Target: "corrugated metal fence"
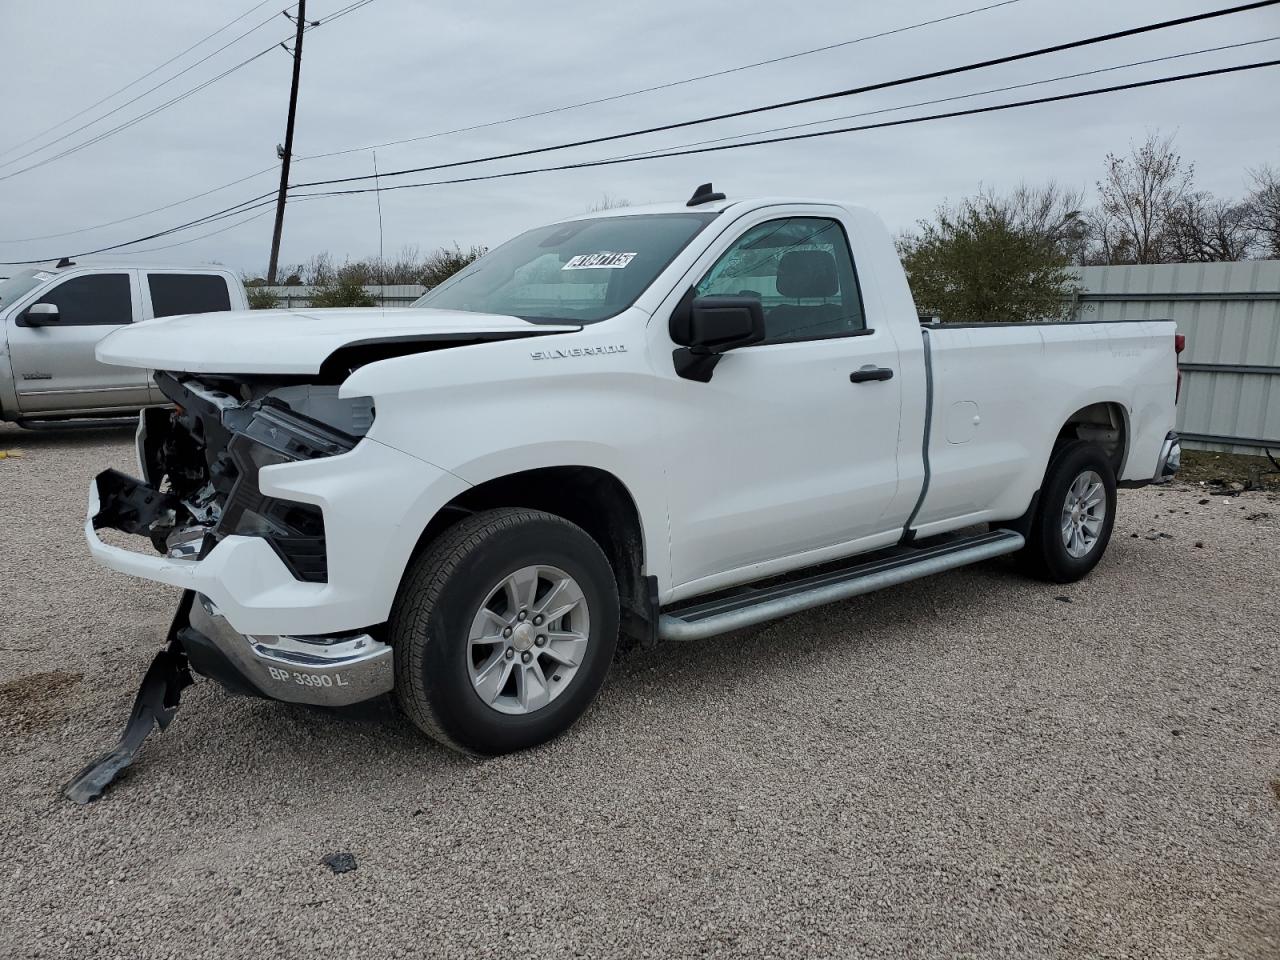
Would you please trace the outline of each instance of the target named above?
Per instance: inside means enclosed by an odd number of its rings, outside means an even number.
[[[1184,376],[1176,428],[1190,447],[1257,454],[1266,446],[1280,453],[1280,261],[1249,261],[1232,263],[1089,267],[1078,270],[1083,291],[1077,298],[1077,320],[1173,319],[1188,341],[1179,363]]]
[[[402,285],[364,285],[365,292],[374,297],[382,306],[395,307],[406,307],[426,292],[428,288],[419,284],[406,284]],[[284,309],[299,307],[308,307],[312,305],[311,298],[314,292],[314,287],[301,285],[264,285],[253,289],[269,292],[277,298],[279,308]]]

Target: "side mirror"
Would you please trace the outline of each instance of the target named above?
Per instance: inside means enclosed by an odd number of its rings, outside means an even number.
[[[22,316],[23,325],[31,327],[40,327],[58,323],[60,319],[60,311],[57,305],[48,303],[37,303],[30,307]]]
[[[673,358],[677,375],[702,382],[708,382],[719,359],[726,351],[760,342],[765,338],[765,321],[761,299],[751,296],[714,296],[694,297],[692,288],[672,316],[670,327],[672,339],[683,346],[674,351]]]

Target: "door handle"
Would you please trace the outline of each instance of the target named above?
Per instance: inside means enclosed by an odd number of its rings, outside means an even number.
[[[871,381],[885,381],[890,380],[893,376],[893,370],[885,367],[877,367],[869,364],[850,374],[850,381],[854,383],[859,383]]]

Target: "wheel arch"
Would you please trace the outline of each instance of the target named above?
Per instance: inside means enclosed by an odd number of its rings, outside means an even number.
[[[1129,412],[1125,405],[1118,401],[1098,401],[1086,405],[1075,411],[1065,419],[1055,439],[1054,450],[1067,441],[1080,439],[1095,443],[1104,450],[1117,478],[1123,475],[1131,441],[1130,418]]]
[[[656,585],[652,576],[647,575],[649,551],[637,500],[625,483],[608,470],[585,464],[536,467],[496,476],[469,487],[441,507],[431,518],[417,540],[412,556],[416,557],[457,521],[481,511],[502,507],[523,507],[556,515],[581,527],[602,548],[617,580],[624,634],[647,643],[656,629]]]

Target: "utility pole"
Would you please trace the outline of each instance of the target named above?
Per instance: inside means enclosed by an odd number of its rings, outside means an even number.
[[[296,16],[297,27],[293,52],[293,68],[285,138],[284,142],[280,184],[276,209],[267,280],[267,284],[275,284],[276,278],[292,152],[295,118],[305,26],[305,0],[298,0]]]

